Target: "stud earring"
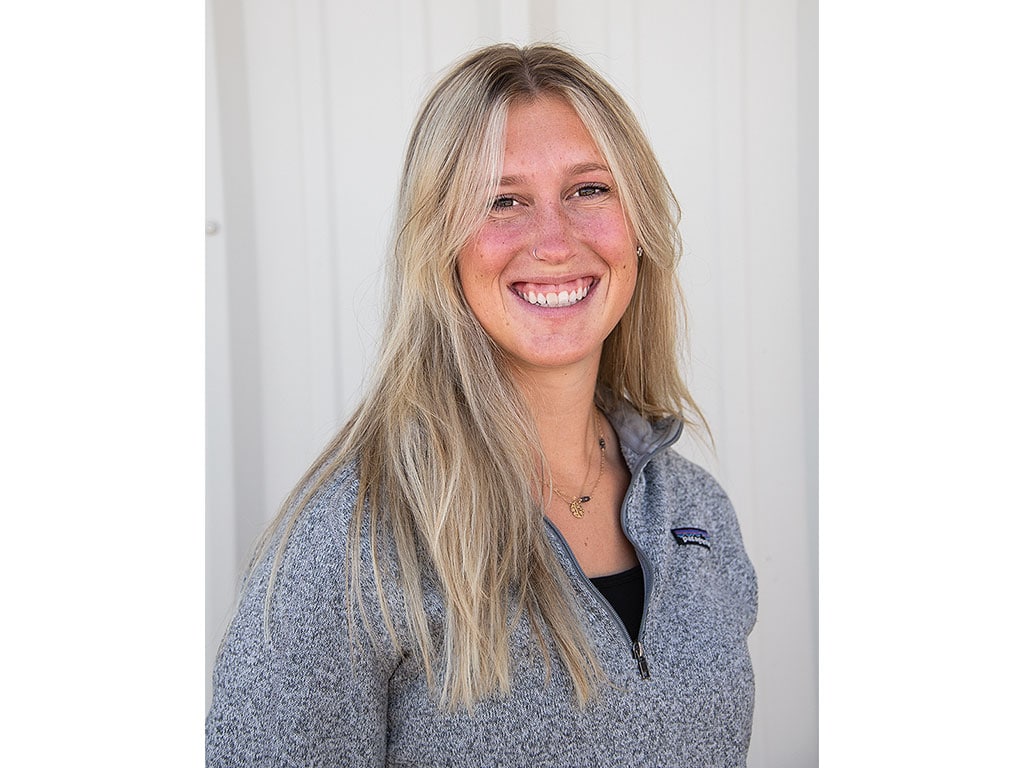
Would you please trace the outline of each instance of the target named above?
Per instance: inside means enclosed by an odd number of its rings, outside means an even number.
[[[643,254],[643,249],[641,245],[638,245],[636,250],[638,265],[642,262]]]

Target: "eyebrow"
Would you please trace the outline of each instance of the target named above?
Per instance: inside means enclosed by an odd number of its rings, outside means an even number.
[[[590,162],[584,162],[572,166],[567,169],[567,175],[571,176],[575,176],[596,171],[611,173],[609,168],[602,163]],[[525,178],[520,175],[513,175],[509,176],[502,176],[499,181],[499,186],[513,186],[525,183]]]

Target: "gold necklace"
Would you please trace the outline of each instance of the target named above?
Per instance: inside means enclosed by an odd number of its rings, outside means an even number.
[[[606,445],[604,436],[598,426],[597,415],[595,411],[594,418],[594,426],[599,435],[598,443],[600,451],[600,455],[599,472],[589,494],[582,494],[570,499],[555,487],[552,482],[551,489],[561,499],[569,505],[570,510],[574,517],[583,519],[585,512],[583,504],[590,501],[593,493],[596,489],[600,482],[605,464]],[[586,474],[589,475],[589,466]]]

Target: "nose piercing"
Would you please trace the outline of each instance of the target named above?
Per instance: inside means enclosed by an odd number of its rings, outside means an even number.
[[[541,258],[537,255],[537,248],[535,247],[532,252],[532,254],[533,258],[537,259]]]

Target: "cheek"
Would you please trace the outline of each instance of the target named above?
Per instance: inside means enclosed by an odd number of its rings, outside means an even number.
[[[468,297],[494,293],[501,290],[503,279],[507,269],[517,253],[515,240],[499,235],[481,233],[463,250],[458,259],[459,278],[462,283],[464,294]]]
[[[516,232],[509,231],[508,227],[485,227],[472,241],[470,252],[473,264],[482,271],[489,271],[497,267],[503,266],[512,256],[515,252],[521,239]]]
[[[629,254],[633,252],[633,237],[623,217],[621,210],[609,210],[579,211],[572,218],[573,225],[586,239],[605,250],[610,257],[613,253],[617,259],[620,254]]]
[[[463,296],[474,315],[479,316],[480,308],[488,303],[488,296],[493,292],[495,283],[500,273],[495,268],[486,245],[477,238],[467,244],[459,254],[456,263],[456,270]]]

